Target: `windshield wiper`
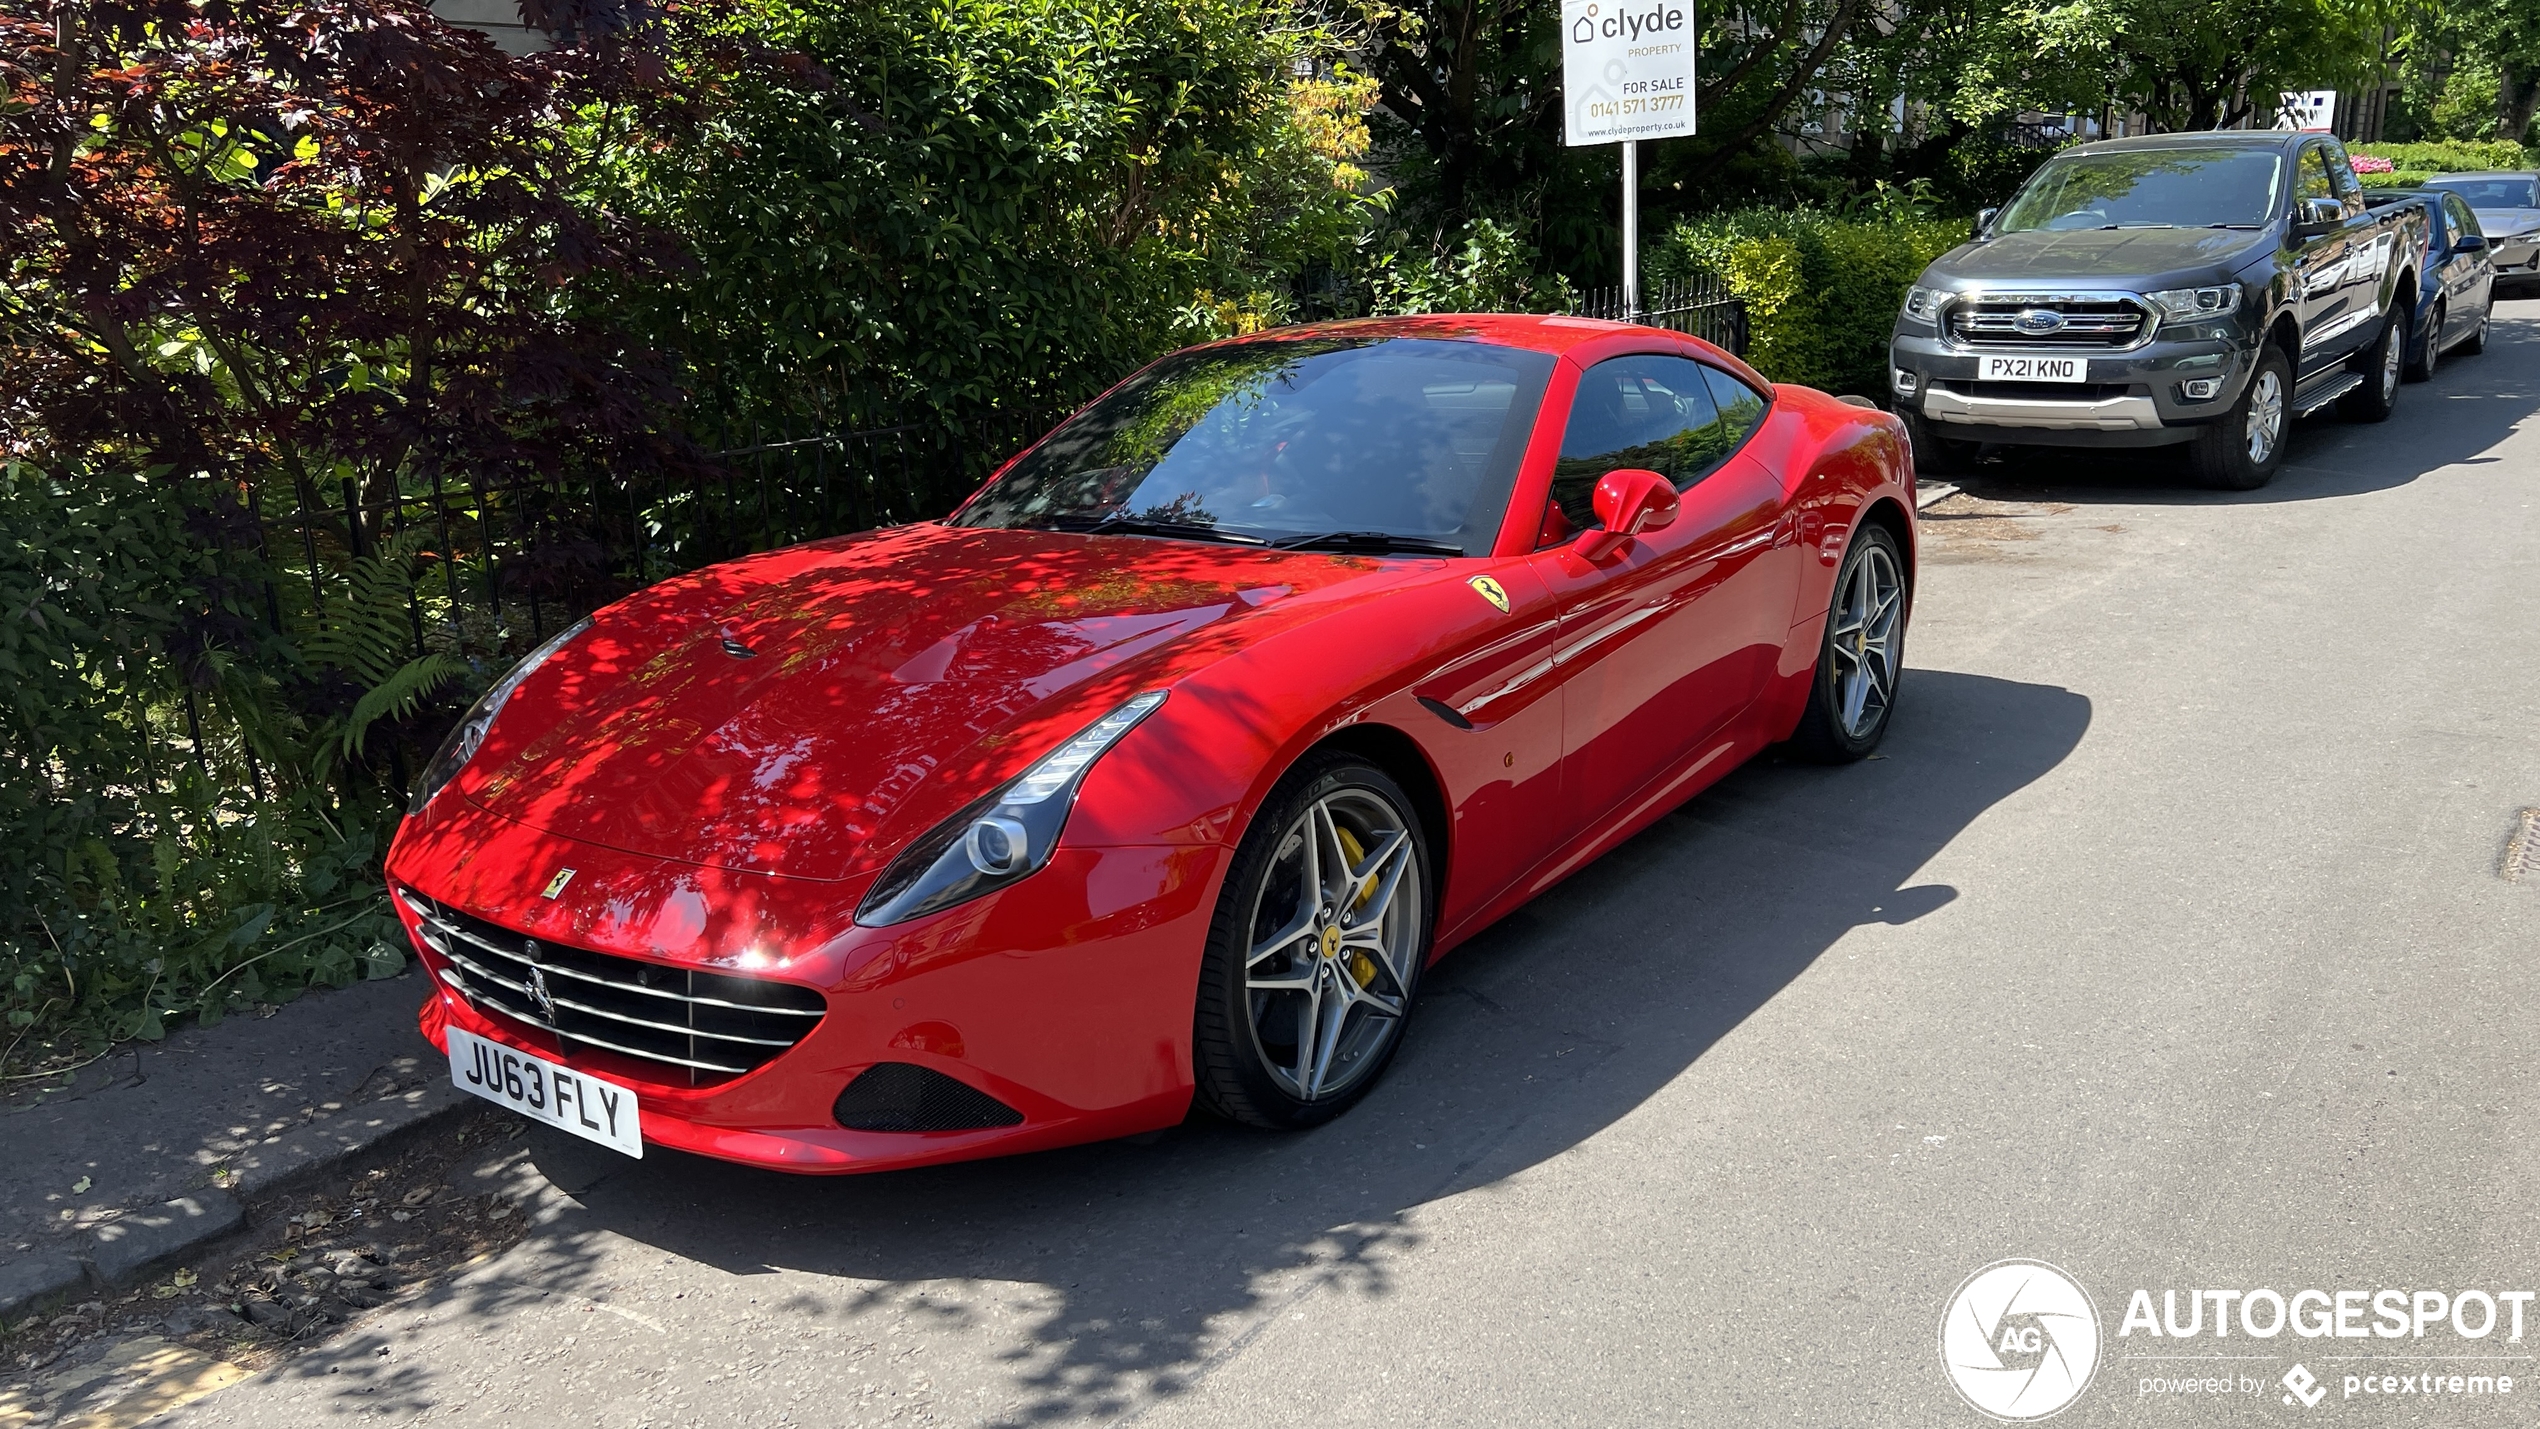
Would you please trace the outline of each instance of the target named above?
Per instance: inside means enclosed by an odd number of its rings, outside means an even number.
[[[1460,545],[1435,540],[1370,531],[1338,531],[1286,537],[1268,543],[1276,550],[1327,550],[1357,553],[1392,554],[1418,554],[1457,557],[1467,554]]]
[[[1220,529],[1207,524],[1148,519],[1119,515],[1090,520],[1080,517],[1049,517],[1045,528],[1079,534],[1114,534],[1139,535],[1259,546],[1269,544],[1260,538]]]
[[[2214,223],[2205,226],[2214,229],[2223,229],[2239,231],[2258,231],[2266,226],[2261,224],[2239,223]]]

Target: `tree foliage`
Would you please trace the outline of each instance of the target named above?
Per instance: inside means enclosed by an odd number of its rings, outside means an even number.
[[[600,275],[637,282],[670,272],[676,250],[588,197],[555,133],[587,108],[648,112],[650,128],[675,128],[682,100],[635,51],[605,45],[524,61],[436,20],[417,0],[310,0],[286,8],[211,0],[46,0],[0,13],[0,590],[0,662],[12,686],[0,756],[0,999],[16,1040],[154,1035],[166,1018],[395,965],[374,867],[408,761],[489,665],[522,643],[498,600],[465,603],[452,533],[397,530],[401,495],[447,483],[485,488],[577,470],[612,475],[693,465],[669,365],[581,296]]]
[[[673,61],[686,83],[717,95],[717,110],[677,142],[651,147],[617,144],[597,125],[577,139],[601,155],[610,199],[674,231],[697,262],[695,273],[619,290],[660,342],[678,346],[703,400],[725,416],[884,401],[925,411],[1043,411],[1082,398],[1174,341],[1278,319],[1280,278],[1345,254],[1356,226],[1369,84],[1332,64],[1326,35],[1265,0],[882,0],[857,6],[756,0],[731,12],[725,30],[692,30]],[[735,75],[711,42],[737,33],[801,56],[789,71]]]

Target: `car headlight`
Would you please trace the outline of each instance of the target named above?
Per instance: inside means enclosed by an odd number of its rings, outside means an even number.
[[[2227,316],[2237,309],[2241,293],[2237,284],[2210,287],[2186,288],[2153,292],[2146,295],[2146,300],[2158,308],[2165,318],[2174,322],[2203,321]]]
[[[1165,691],[1149,691],[1133,698],[1064,743],[995,792],[971,804],[913,843],[887,866],[857,910],[856,922],[870,928],[900,923],[979,897],[1020,879],[1042,867],[1051,856],[1084,774],[1101,755],[1165,701]]]
[[[1903,303],[1903,315],[1909,319],[1926,324],[1935,323],[1937,311],[1944,294],[1938,291],[1918,286],[1909,287]]]
[[[585,617],[536,648],[474,702],[425,767],[410,793],[409,812],[419,814],[433,796],[453,779],[475,754],[495,718],[516,689],[547,660],[591,626],[591,618]]]

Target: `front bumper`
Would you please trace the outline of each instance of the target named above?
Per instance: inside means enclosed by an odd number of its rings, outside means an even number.
[[[1942,340],[1934,330],[1898,328],[1891,339],[1891,384],[1900,410],[1917,412],[1944,434],[1967,440],[2054,445],[2159,446],[2192,439],[2201,425],[2222,418],[2238,400],[2255,366],[2256,345],[2234,333],[2175,328],[2139,347],[2121,351],[2085,348],[1973,348]],[[2076,384],[1984,382],[1977,378],[1984,355],[2078,357],[2087,361],[2086,382]],[[2212,396],[2187,397],[2184,383],[2217,380]]]
[[[663,966],[760,975],[817,989],[828,1007],[810,1033],[750,1072],[698,1086],[678,1070],[576,1046],[463,997],[444,976],[450,963],[418,936],[416,911],[392,899],[435,989],[418,1017],[424,1036],[446,1051],[446,1028],[457,1027],[634,1089],[648,1143],[769,1169],[838,1174],[918,1166],[1099,1140],[1170,1126],[1185,1116],[1193,1088],[1189,1047],[1197,969],[1224,855],[1218,846],[1061,848],[1046,868],[998,893],[895,928],[867,929],[852,924],[853,892],[835,884],[675,863],[561,838],[447,797],[401,830],[388,862],[391,882],[529,938]],[[1017,1125],[959,1131],[885,1132],[841,1127],[832,1111],[842,1090],[865,1070],[884,1062],[913,1064],[964,1082],[1022,1114]],[[565,866],[577,870],[560,899],[539,892]]]
[[[2521,296],[2540,290],[2540,235],[2520,235],[2496,241],[2493,251],[2495,290],[2500,295]]]

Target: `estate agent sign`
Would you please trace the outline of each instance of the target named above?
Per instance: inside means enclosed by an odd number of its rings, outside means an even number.
[[[1692,135],[1695,131],[1694,85],[1696,49],[1692,0],[1563,0],[1565,128],[1567,144],[1578,146]]]

